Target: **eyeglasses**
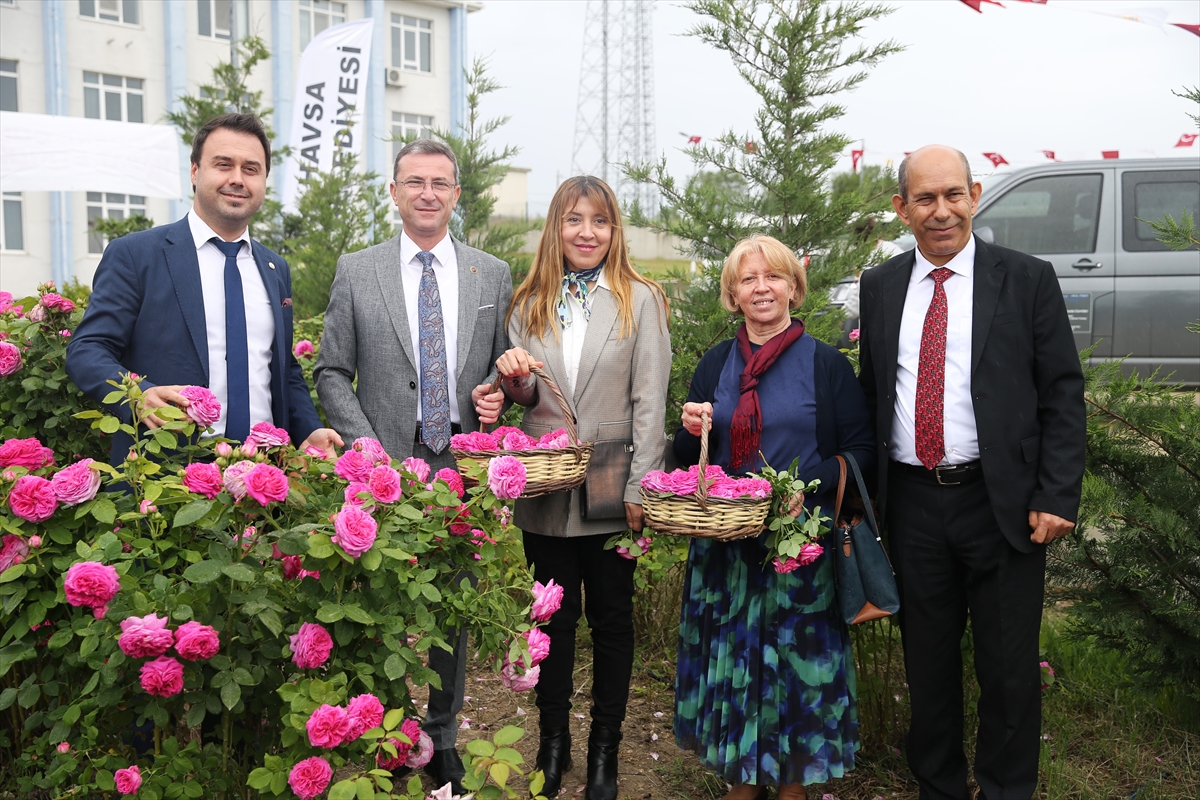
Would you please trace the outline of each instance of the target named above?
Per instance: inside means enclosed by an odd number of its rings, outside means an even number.
[[[431,187],[434,193],[441,195],[447,194],[455,188],[456,184],[443,180],[426,181],[413,178],[400,183],[408,191],[415,194],[423,192],[427,186]]]

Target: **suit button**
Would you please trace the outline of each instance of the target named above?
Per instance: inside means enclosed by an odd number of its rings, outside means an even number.
[[[416,385],[415,381],[410,381],[410,385],[409,383],[410,389],[416,390]]]

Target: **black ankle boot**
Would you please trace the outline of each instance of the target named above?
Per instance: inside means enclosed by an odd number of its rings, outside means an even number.
[[[618,773],[617,760],[618,747],[622,737],[621,732],[593,723],[588,744],[587,777],[585,800],[617,800],[617,777]]]
[[[571,768],[571,740],[568,726],[541,729],[539,748],[536,761],[536,768],[542,770],[545,778],[541,794],[549,798],[556,797],[561,787],[562,775]]]

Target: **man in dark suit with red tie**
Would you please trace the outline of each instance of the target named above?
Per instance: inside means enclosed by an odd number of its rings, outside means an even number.
[[[911,153],[900,166],[895,211],[913,231],[918,247],[864,273],[861,283],[861,381],[876,418],[879,494],[901,593],[900,619],[913,715],[906,750],[923,800],[967,800],[969,771],[964,753],[961,640],[970,615],[980,696],[974,776],[986,800],[1028,800],[1037,786],[1041,712],[1038,646],[1047,544],[1074,529],[1086,456],[1083,376],[1060,289],[1051,264],[974,238],[970,226],[982,189],[961,152],[934,144]]]

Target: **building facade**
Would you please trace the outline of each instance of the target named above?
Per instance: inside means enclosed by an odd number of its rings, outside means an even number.
[[[439,0],[0,0],[0,110],[92,118],[150,124],[181,108],[180,97],[197,93],[220,61],[229,61],[235,39],[254,34],[267,42],[272,56],[251,78],[250,84],[273,110],[270,122],[279,145],[288,141],[293,106],[294,76],[305,46],[330,25],[366,18],[375,19],[368,83],[365,167],[388,176],[395,148],[391,135],[428,132],[432,128],[457,130],[465,113],[466,14],[482,8],[481,4]],[[96,218],[121,218],[141,212],[160,225],[182,217],[190,206],[189,158],[181,142],[180,169],[185,198],[170,200],[101,192],[4,192],[0,185],[0,288],[19,297],[33,293],[37,285],[50,279],[61,283],[74,278],[89,284],[106,242],[89,228]],[[278,194],[282,170],[274,170],[270,181]],[[137,170],[137,153],[127,153],[129,170]]]

